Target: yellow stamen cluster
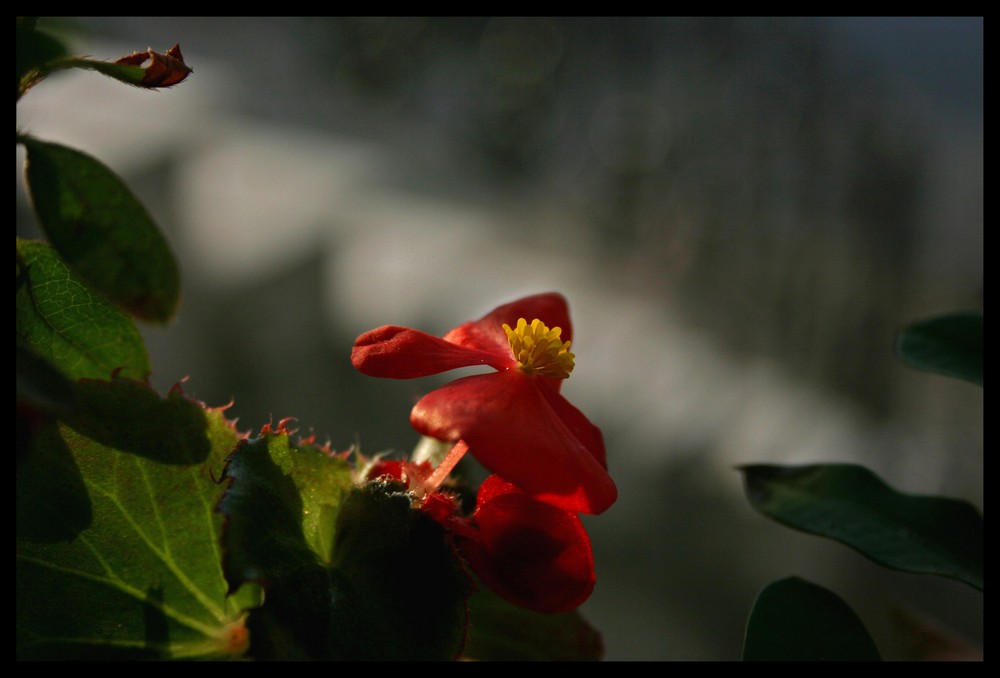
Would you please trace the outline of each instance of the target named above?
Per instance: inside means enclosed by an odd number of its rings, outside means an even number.
[[[514,356],[524,372],[562,379],[568,378],[574,367],[574,354],[569,351],[571,341],[562,342],[560,327],[549,328],[540,320],[536,318],[530,324],[523,318],[519,318],[516,328],[512,329],[508,324],[503,325]]]

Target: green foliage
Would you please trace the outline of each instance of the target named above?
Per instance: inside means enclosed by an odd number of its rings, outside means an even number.
[[[133,321],[68,269],[54,250],[46,244],[17,238],[17,267],[16,328],[19,343],[50,363],[69,379],[90,378],[107,379],[115,372],[122,376],[144,380],[151,369],[144,343]]]
[[[16,354],[16,385],[17,399],[28,407],[45,412],[69,414],[75,409],[75,391],[72,383],[52,365],[34,351],[21,344],[21,338],[18,334],[15,350]]]
[[[745,661],[879,661],[880,657],[877,648],[858,617],[842,599],[826,589],[796,577],[791,577],[770,584],[759,595],[753,606],[747,625],[743,655]]]
[[[947,498],[906,495],[895,491],[864,467],[845,464],[831,464],[794,467],[757,465],[743,467],[747,496],[753,506],[766,515],[790,527],[843,542],[880,565],[903,571],[938,575],[955,578],[979,589],[983,587],[983,519],[970,503]]]
[[[306,563],[327,564],[331,561],[335,519],[345,496],[352,486],[351,469],[347,462],[313,446],[293,447],[285,435],[268,434],[243,442],[226,467],[224,477],[229,488],[219,510],[227,516],[225,572],[234,589],[245,581],[283,579]]]
[[[211,442],[206,436],[202,406],[186,398],[177,389],[162,400],[146,383],[120,378],[107,382],[82,378],[76,385],[76,412],[63,419],[79,432],[104,445],[165,464],[197,464],[205,461],[211,451]],[[227,438],[223,443],[231,449],[235,441]]]
[[[46,424],[17,468],[17,659],[147,659],[239,656],[246,648],[241,608],[226,597],[228,589],[220,565],[219,536],[223,519],[213,511],[224,489],[211,478],[222,471],[223,461],[238,437],[218,410],[206,410],[175,392],[166,401],[181,402],[197,414],[176,430],[168,407],[150,411],[148,416],[162,420],[148,429],[163,437],[146,441],[151,448],[184,450],[197,437],[205,451],[201,463],[179,463],[179,459],[152,460],[161,453],[143,455],[95,441],[64,424]]]
[[[26,180],[40,223],[63,261],[93,289],[101,293],[130,313],[144,320],[164,322],[172,317],[179,301],[180,283],[178,268],[166,243],[147,211],[117,176],[94,158],[73,149],[23,136],[22,141],[27,151]]]
[[[18,98],[47,74],[46,66],[60,61],[67,57],[66,47],[55,37],[37,29],[37,17],[16,17],[16,70],[18,90]]]
[[[239,437],[221,413],[186,398],[177,387],[162,399],[144,381],[151,370],[146,348],[131,316],[166,322],[174,313],[180,293],[177,266],[155,224],[121,181],[103,165],[81,152],[18,134],[28,153],[26,179],[39,220],[54,245],[17,238],[16,302],[17,414],[16,521],[17,564],[16,659],[133,659],[241,657],[246,649],[245,608],[260,602],[252,586],[231,594],[222,572],[220,539],[222,517],[214,510],[225,488],[215,481]],[[17,19],[18,97],[52,71],[78,66],[58,40],[37,31],[34,19]]]
[[[228,520],[223,539],[226,574],[232,588],[250,580],[261,583],[268,590],[264,605],[252,612],[247,624],[255,641],[250,652],[257,659],[389,659],[454,659],[463,647],[468,583],[442,528],[425,514],[411,509],[411,498],[400,484],[376,482],[353,488],[350,466],[343,460],[311,445],[291,446],[286,435],[267,434],[243,443],[229,461],[225,476],[230,487],[219,508]]]
[[[968,312],[942,316],[911,325],[900,334],[897,344],[897,353],[906,363],[918,369],[938,373],[983,385],[983,312]]]
[[[881,565],[902,571],[951,577],[983,590],[984,527],[981,513],[970,503],[950,498],[908,495],[895,491],[868,469],[847,463],[804,466],[744,465],[746,494],[751,504],[765,515],[795,529],[840,541]],[[786,659],[814,660],[829,659],[860,660],[878,658],[875,647],[857,616],[837,595],[795,577],[772,584],[759,595],[748,624],[744,658],[765,660]],[[915,368],[983,384],[983,315],[979,312],[943,316],[912,325],[901,334],[896,346],[899,357]]]

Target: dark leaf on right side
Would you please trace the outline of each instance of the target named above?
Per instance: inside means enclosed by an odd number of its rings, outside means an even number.
[[[914,324],[904,330],[898,338],[897,351],[901,359],[914,368],[966,380],[983,386],[983,312],[969,312],[946,315]]]
[[[747,625],[743,655],[744,661],[880,661],[878,650],[864,626],[852,609],[840,598],[829,590],[796,577],[791,577],[770,584],[759,595],[753,606]]]

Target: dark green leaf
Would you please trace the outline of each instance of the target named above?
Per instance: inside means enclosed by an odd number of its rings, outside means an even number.
[[[146,383],[118,377],[110,381],[83,379],[76,384],[77,407],[73,414],[64,419],[69,425],[92,440],[120,451],[139,455],[164,464],[196,464],[204,461],[210,452],[210,442],[206,435],[204,409],[197,403],[183,396],[179,390],[173,391],[163,400]]]
[[[983,587],[983,518],[970,503],[948,498],[909,495],[896,492],[870,471],[858,465],[832,464],[805,466],[750,465],[741,468],[745,475],[746,493],[752,505],[766,515],[790,527],[843,542],[880,565],[903,571],[938,575],[955,578],[979,589]]]
[[[268,434],[244,443],[231,458],[225,473],[231,486],[219,507],[228,519],[223,541],[226,552],[225,571],[231,587],[250,580],[263,583],[267,591],[265,604],[251,613],[248,623],[252,639],[251,653],[257,659],[396,659],[453,659],[460,651],[465,629],[465,599],[469,586],[441,527],[411,505],[411,499],[400,484],[375,482],[355,489],[348,463],[312,446],[291,447],[286,435]]]
[[[29,448],[17,467],[16,482],[16,531],[18,539],[34,542],[49,543],[70,541],[92,524],[92,505],[77,462],[62,437],[55,419],[48,418],[32,426],[31,436],[24,442]]]
[[[335,606],[334,627],[337,637],[353,636],[352,640],[341,645],[343,657],[398,660],[449,660],[457,657],[464,642],[467,622],[466,603],[471,585],[441,525],[421,511],[411,508],[409,496],[393,483],[372,482],[350,493],[337,519],[337,536],[334,551],[334,573],[338,575],[334,588],[334,599],[340,598],[341,604]],[[401,590],[400,581],[406,582],[406,588]],[[354,621],[360,617],[358,629]],[[410,583],[417,588],[409,591]]]
[[[178,269],[167,243],[144,207],[114,173],[92,157],[73,149],[27,137],[21,137],[27,150],[26,179],[40,223],[63,260],[91,286],[134,315],[145,320],[165,322],[173,316],[179,301],[180,283]]]
[[[89,378],[108,379],[116,369],[121,376],[144,380],[151,369],[142,338],[131,319],[99,295],[94,294],[83,282],[64,265],[56,253],[46,244],[17,238],[18,270],[16,305],[16,324],[18,341],[49,362],[69,379]]]
[[[603,658],[603,641],[599,633],[588,624],[578,611],[555,614],[545,614],[520,607],[505,600],[484,586],[480,586],[478,591],[469,598],[470,618],[469,635],[464,654],[468,658],[486,661],[597,661]]]
[[[27,403],[46,412],[64,415],[69,414],[75,407],[75,386],[53,366],[34,351],[21,344],[19,337],[16,346],[16,389],[18,401]]]
[[[16,345],[16,458],[19,465],[29,456],[39,434],[45,429],[54,425],[55,419],[72,415],[76,408],[75,386],[50,363],[22,343],[18,335]]]
[[[65,47],[57,38],[37,29],[37,17],[17,17],[16,42],[16,64],[18,91],[19,96],[47,74],[46,65],[67,57],[67,51]]]
[[[247,641],[243,608],[228,598],[220,563],[219,536],[222,518],[214,510],[224,488],[214,480],[238,437],[218,409],[203,412],[202,434],[214,443],[206,462],[195,465],[166,465],[102,445],[64,426],[51,430],[55,437],[37,447],[18,471],[16,659],[143,659],[228,657],[243,654]]]
[[[983,386],[983,314],[978,312],[952,314],[914,324],[902,332],[896,344],[899,357],[914,368],[967,380]]]
[[[835,594],[819,586],[795,577],[791,577],[771,584],[762,591],[755,602],[748,621],[743,654],[744,661],[877,661],[881,659],[876,647],[861,621],[849,606]]]

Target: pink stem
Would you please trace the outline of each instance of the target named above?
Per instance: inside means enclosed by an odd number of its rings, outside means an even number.
[[[468,450],[468,445],[461,440],[459,440],[433,472],[423,483],[423,488],[425,495],[430,494],[436,490],[443,482]]]

